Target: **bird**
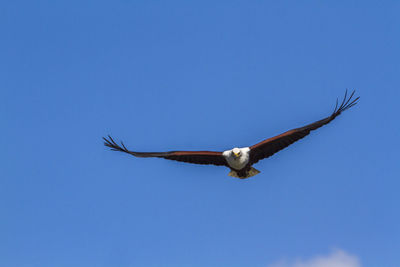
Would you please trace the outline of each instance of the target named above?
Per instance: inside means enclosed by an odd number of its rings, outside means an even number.
[[[252,146],[239,148],[235,147],[229,150],[222,151],[179,151],[157,152],[137,152],[128,150],[121,140],[121,146],[116,143],[112,137],[108,134],[108,138],[103,137],[104,145],[108,147],[112,150],[127,153],[136,157],[146,158],[151,157],[161,158],[183,162],[198,164],[207,164],[221,166],[225,166],[230,168],[229,176],[243,179],[247,179],[260,173],[260,171],[251,166],[263,159],[267,158],[306,136],[312,131],[317,129],[324,125],[328,124],[343,112],[357,104],[360,97],[353,98],[355,91],[352,92],[348,98],[347,89],[340,105],[338,105],[338,99],[336,99],[336,104],[333,113],[329,116],[307,125],[287,131],[281,134],[264,140]]]

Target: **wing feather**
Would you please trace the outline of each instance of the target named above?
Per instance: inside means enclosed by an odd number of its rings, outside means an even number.
[[[333,112],[330,116],[323,119],[299,128],[293,129],[274,137],[265,140],[250,147],[250,163],[253,164],[260,160],[271,156],[277,152],[283,149],[302,138],[306,136],[312,131],[317,129],[333,120],[344,111],[348,109],[357,104],[359,97],[352,100],[355,92],[354,90],[347,99],[347,89],[344,97],[339,107],[338,106],[338,100],[336,100],[336,104],[335,108]]]
[[[116,143],[111,136],[108,136],[108,139],[103,137],[104,141],[104,145],[110,148],[114,151],[119,151],[127,153],[137,157],[154,157],[167,159],[190,163],[201,164],[226,165],[227,163],[221,152],[207,151],[180,151],[158,152],[137,152],[128,150],[121,141],[121,146]]]

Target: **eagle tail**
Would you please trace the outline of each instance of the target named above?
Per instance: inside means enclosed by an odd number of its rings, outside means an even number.
[[[246,179],[256,175],[260,173],[260,171],[252,167],[245,173],[244,177],[243,175],[239,175],[239,173],[234,170],[231,170],[228,174],[229,176],[241,179]]]

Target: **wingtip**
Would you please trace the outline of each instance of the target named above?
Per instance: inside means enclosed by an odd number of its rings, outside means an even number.
[[[105,137],[103,137],[104,143],[104,145],[108,147],[112,150],[116,150],[114,151],[118,150],[115,148],[118,147],[118,146],[110,135],[107,135],[108,139]]]
[[[334,111],[332,114],[332,116],[336,117],[338,115],[342,112],[352,107],[357,104],[360,98],[358,95],[354,100],[353,97],[356,91],[354,89],[348,97],[348,89],[346,89],[344,97],[341,103],[338,108],[338,100],[337,98],[336,103]]]

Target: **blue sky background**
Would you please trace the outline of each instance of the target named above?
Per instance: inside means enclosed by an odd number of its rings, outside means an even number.
[[[399,164],[400,1],[119,1],[15,1],[0,2],[0,120],[1,124],[0,183],[0,266],[268,266],[274,262],[307,259],[339,249],[358,258],[362,266],[400,266]],[[246,146],[329,115],[337,97],[342,97],[346,88],[357,89],[361,102],[333,122],[274,156],[255,165],[262,173],[247,181],[227,177],[228,168],[187,164],[159,159],[139,159],[106,150],[100,137],[110,134],[133,150],[141,151],[190,150],[225,150],[237,146]]]

